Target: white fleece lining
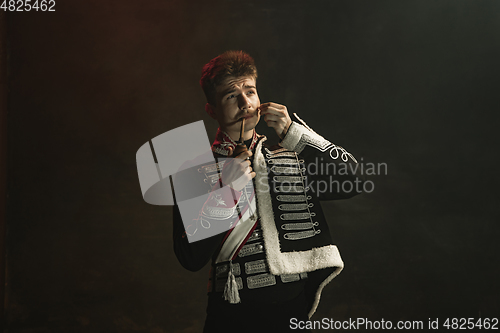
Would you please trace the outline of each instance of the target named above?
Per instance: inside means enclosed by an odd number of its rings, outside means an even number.
[[[321,283],[316,292],[315,298],[312,306],[311,309],[308,314],[308,318],[310,319],[315,312],[319,304],[320,299],[323,288],[329,283],[342,271],[343,267],[337,267],[331,275],[330,275]]]
[[[261,151],[262,144],[267,138],[263,138],[258,144],[255,150],[254,165],[257,203],[269,268],[271,273],[275,275],[309,272],[324,268],[333,267],[337,267],[334,272],[325,279],[318,288],[312,308],[309,313],[310,318],[318,306],[322,290],[334,277],[338,275],[344,266],[338,250],[335,245],[330,245],[312,249],[307,251],[297,251],[282,253],[279,241],[279,235],[275,224],[268,176],[267,169],[264,157]]]

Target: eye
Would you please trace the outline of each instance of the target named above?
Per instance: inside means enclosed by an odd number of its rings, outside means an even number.
[[[251,90],[247,92],[247,95],[251,95],[256,93],[252,90]]]
[[[228,96],[227,99],[228,100],[234,98],[235,96],[236,95],[232,94]]]

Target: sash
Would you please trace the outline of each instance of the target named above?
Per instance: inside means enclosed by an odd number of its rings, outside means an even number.
[[[232,260],[234,256],[236,256],[240,249],[244,244],[253,230],[254,230],[258,220],[258,216],[256,208],[256,202],[255,195],[253,195],[249,204],[249,207],[242,216],[235,227],[231,231],[227,238],[225,240],[220,250],[215,262],[216,264],[223,262]]]

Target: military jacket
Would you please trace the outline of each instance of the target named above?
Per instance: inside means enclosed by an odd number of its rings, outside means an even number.
[[[228,186],[215,192],[213,187],[220,183],[220,176],[230,147],[234,148],[235,143],[226,134],[219,130],[212,148],[218,162],[212,165],[204,165],[197,169],[200,185],[211,193],[191,225],[187,227],[181,226],[179,210],[174,210],[174,246],[177,257],[183,266],[191,270],[201,269],[212,258],[213,269],[228,273],[227,260],[233,259],[243,251],[258,251],[259,247],[263,252],[258,260],[244,262],[233,271],[237,277],[241,275],[246,278],[238,280],[238,289],[249,288],[256,282],[269,281],[273,276],[282,282],[302,280],[306,277],[305,288],[310,310],[309,317],[315,312],[324,286],[340,273],[344,265],[337,247],[333,244],[328,224],[321,208],[320,200],[345,199],[358,194],[363,183],[355,158],[343,148],[330,142],[315,132],[304,123],[293,122],[279,145],[267,146],[265,136],[259,136],[254,132],[250,149],[254,151],[252,166],[256,174],[253,182],[241,191],[236,191]],[[186,239],[186,232],[201,232],[222,226],[223,231],[214,236],[190,243]],[[221,250],[228,239],[235,243],[227,256],[221,259]],[[258,275],[252,271],[245,271],[245,267],[258,267],[257,262],[262,264]],[[237,231],[241,223],[247,223],[247,228],[238,235]],[[217,290],[216,286],[212,286],[211,291]],[[217,272],[213,271],[212,280]]]

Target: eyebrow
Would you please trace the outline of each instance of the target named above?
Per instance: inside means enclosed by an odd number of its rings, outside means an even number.
[[[221,94],[223,95],[221,96],[225,96],[236,91],[237,90],[233,87],[232,87],[230,88],[229,88]],[[245,88],[248,89],[256,89],[256,86],[252,85],[247,85],[243,86],[244,90]]]

